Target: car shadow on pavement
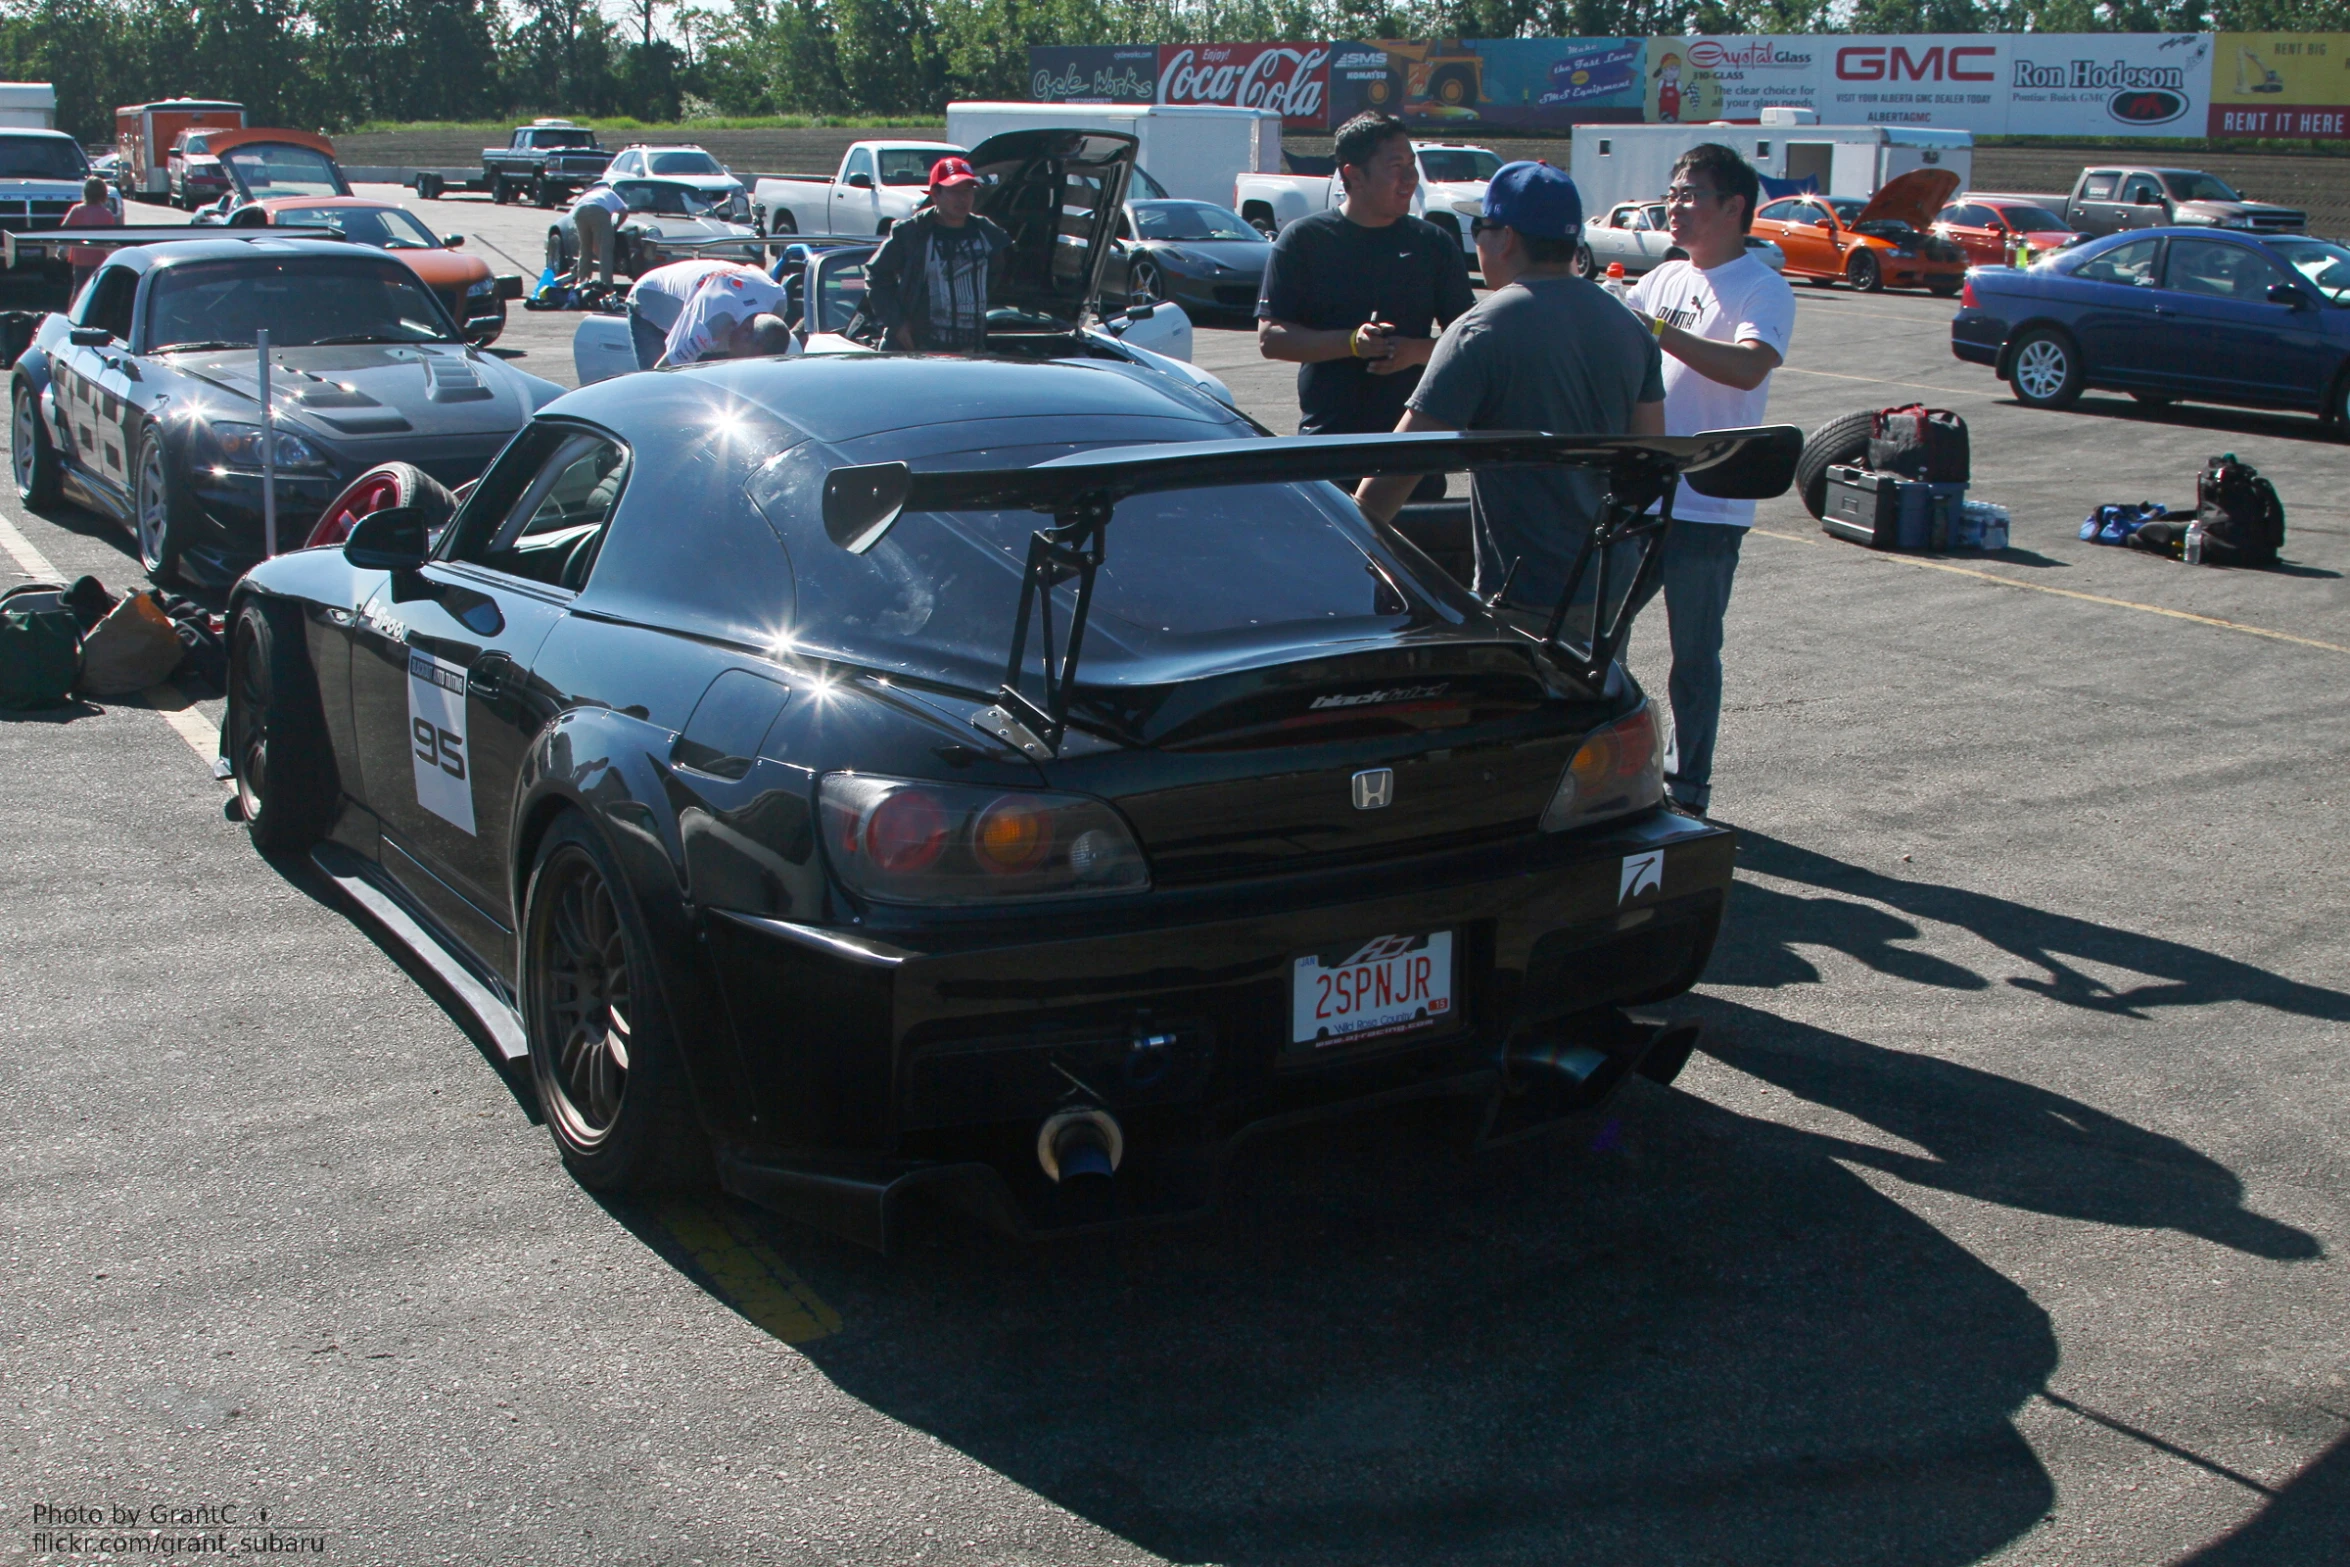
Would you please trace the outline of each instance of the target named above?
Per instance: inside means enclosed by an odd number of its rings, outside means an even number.
[[[33,515],[63,531],[102,543],[124,557],[132,575],[144,581],[143,567],[139,560],[136,539],[129,528],[114,519],[77,505],[61,502],[45,509],[32,511]],[[109,582],[108,588],[116,588],[117,584]]]
[[[1988,989],[1991,980],[1946,958],[1893,943],[1919,937],[1920,927],[1900,915],[1956,926],[2044,971],[2046,978],[2013,976],[2006,983],[2069,1006],[2140,1019],[2161,1008],[2241,1001],[2321,1021],[2350,1022],[2350,994],[2298,982],[2244,962],[2144,933],[2051,912],[1968,889],[1882,873],[1741,827],[1739,870],[1819,889],[1819,897],[1787,892],[1743,879],[1737,884],[1724,938],[1705,975],[1707,985],[1766,988],[1820,980],[1819,972],[1797,949],[1806,945],[1841,951],[1880,973],[1955,989]],[[2117,988],[2080,966],[2085,962],[2142,976],[2140,982]]]
[[[2122,394],[2087,394],[2074,406],[2078,412],[2130,419],[2142,423],[2176,426],[2184,430],[2217,434],[2254,435],[2281,439],[2334,444],[2338,439],[2330,425],[2313,414],[2295,414],[2204,403],[2175,402],[2165,405],[2142,404]]]
[[[1023,1248],[936,1218],[886,1262],[789,1231],[783,1241],[846,1326],[800,1348],[840,1389],[1142,1548],[1179,1561],[1285,1563],[1590,1561],[1931,1567],[1979,1560],[2031,1530],[2053,1506],[2053,1485],[2011,1420],[2058,1361],[2050,1321],[2022,1290],[1838,1164],[1835,1151],[1700,1099],[1636,1081],[1601,1120],[1473,1158],[1439,1135],[1441,1111],[1384,1112],[1257,1144],[1239,1159],[1218,1215],[1198,1223]]]
[[[2350,1435],[2339,1439],[2291,1479],[2249,1521],[2180,1562],[2177,1567],[2337,1567],[2350,1560]]]
[[[1895,1050],[1706,995],[1678,1004],[1707,1024],[1700,1046],[1707,1054],[1809,1104],[1834,1110],[1887,1134],[1881,1141],[1766,1123],[1760,1137],[1795,1140],[1821,1156],[1881,1171],[1918,1186],[2037,1213],[2133,1229],[2168,1228],[2270,1260],[2309,1260],[2324,1254],[2316,1237],[2242,1207],[2243,1185],[2230,1169],[2178,1140],[2143,1128],[2057,1092],[1937,1057]]]

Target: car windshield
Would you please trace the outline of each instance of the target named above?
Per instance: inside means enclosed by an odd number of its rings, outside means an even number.
[[[314,149],[298,145],[266,143],[230,147],[221,157],[253,199],[350,194],[333,159]]]
[[[690,187],[681,184],[644,181],[623,181],[613,185],[630,211],[675,216],[695,216],[707,210],[709,204]]]
[[[1665,205],[1658,204],[1642,209],[1642,219],[1647,230],[1662,232],[1668,229],[1668,224]]]
[[[959,149],[953,150],[906,148],[882,148],[878,155],[880,184],[889,187],[918,187],[927,185],[930,169],[937,160],[951,156],[968,156]]]
[[[1423,177],[1429,181],[1446,183],[1488,181],[1502,164],[1494,153],[1470,149],[1424,149],[1418,154]]]
[[[714,158],[703,150],[651,153],[647,159],[649,173],[657,175],[681,176],[722,174],[723,170]]]
[[[2198,172],[2165,172],[2160,177],[2173,199],[2181,201],[2208,201],[2235,202],[2244,199],[2223,181],[2209,174]]]
[[[1137,165],[1132,171],[1129,194],[1132,199],[1167,199],[1170,193],[1147,171]]]
[[[1849,226],[1858,221],[1867,204],[1864,200],[1848,197],[1831,197],[1826,199],[1840,224]]]
[[[384,259],[319,255],[269,261],[242,259],[183,263],[162,269],[153,284],[148,311],[148,352],[198,345],[250,347],[258,329],[267,328],[274,348],[335,342],[448,343],[457,341],[430,294],[403,265]]]
[[[1208,241],[1213,240],[1262,241],[1262,236],[1242,218],[1225,208],[1207,202],[1171,200],[1137,202],[1133,208],[1138,236],[1143,239]]]
[[[441,242],[405,209],[380,207],[376,208],[328,208],[280,210],[276,216],[279,224],[295,226],[324,225],[351,242],[395,250],[439,247]]]
[[[2327,297],[2337,303],[2350,303],[2350,251],[2338,244],[2314,239],[2280,238],[2269,242],[2269,247],[2276,256]]]
[[[2020,232],[2070,231],[2069,225],[2060,217],[2044,208],[2036,206],[2006,206],[1993,209],[2000,214],[2010,229]]]
[[[87,176],[88,164],[79,145],[66,137],[0,136],[0,178],[79,180]]]
[[[1119,502],[1094,590],[1085,648],[1088,668],[1098,679],[1119,662],[1210,657],[1216,649],[1302,629],[1320,640],[1392,630],[1411,607],[1392,578],[1373,564],[1369,524],[1337,488],[1311,483],[1175,491],[1137,496]],[[807,496],[819,496],[834,457],[811,441],[754,479],[752,497],[782,536],[796,566],[798,593],[794,642],[804,651],[835,649],[984,689],[1001,678],[1019,603],[1023,563],[1039,518],[1031,511],[908,513],[865,555],[828,546]],[[1028,465],[1083,446],[1014,448],[940,455],[932,464]],[[1075,606],[1072,586],[1056,592],[1057,621]]]

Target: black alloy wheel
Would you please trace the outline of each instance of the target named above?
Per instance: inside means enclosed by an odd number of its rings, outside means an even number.
[[[60,459],[39,415],[37,398],[28,382],[19,381],[14,388],[12,418],[12,462],[17,494],[27,507],[43,510],[57,502],[60,484]]]
[[[226,722],[226,750],[232,764],[238,805],[254,845],[264,853],[294,852],[318,840],[330,825],[340,789],[313,673],[309,665],[298,610],[279,602],[251,599],[239,609],[232,627]]]
[[[2085,382],[2079,351],[2068,337],[2052,328],[2036,328],[2023,335],[2011,353],[2007,375],[2017,400],[2030,407],[2052,410],[2067,408],[2079,398]]]
[[[1128,276],[1128,294],[1130,307],[1156,303],[1166,297],[1166,285],[1159,264],[1147,254],[1137,254],[1130,265]]]
[[[1856,291],[1875,294],[1883,289],[1882,268],[1873,252],[1865,248],[1854,250],[1847,263],[1847,280]]]
[[[584,1186],[603,1193],[648,1192],[704,1183],[710,1174],[710,1158],[660,997],[648,940],[608,849],[585,817],[570,812],[549,829],[538,850],[524,899],[522,989],[532,1074],[548,1127],[568,1167]]]

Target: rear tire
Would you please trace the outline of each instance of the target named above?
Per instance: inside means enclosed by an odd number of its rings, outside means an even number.
[[[1601,273],[1595,257],[1588,244],[1579,244],[1574,254],[1572,268],[1576,276],[1589,280],[1594,279]]]
[[[507,180],[501,175],[493,175],[490,182],[490,193],[493,203],[499,205],[507,204],[510,198]]]
[[[302,634],[299,611],[289,604],[249,600],[239,611],[232,627],[226,722],[226,749],[234,766],[237,797],[252,841],[265,855],[296,851],[318,840],[330,827],[340,788],[315,681]]]
[[[603,1193],[646,1193],[707,1183],[712,1162],[666,1013],[648,939],[611,854],[585,816],[567,812],[541,840],[527,884],[522,925],[522,991],[532,1075],[550,1132],[567,1166],[582,1186]]]
[[[2083,368],[2078,347],[2066,336],[2048,327],[2027,331],[2010,356],[2008,378],[2017,400],[2029,407],[2058,411],[2076,402],[2084,387]]]
[[[771,237],[796,235],[798,232],[795,215],[788,211],[778,211],[768,216],[765,232]]]
[[[1805,506],[1815,520],[1825,517],[1827,468],[1840,465],[1865,466],[1875,411],[1865,411],[1840,417],[1816,429],[1804,444],[1795,469],[1795,484]]]
[[[60,483],[60,460],[39,415],[37,398],[29,384],[21,381],[14,388],[12,418],[12,460],[17,492],[24,505],[37,510],[52,506],[58,498]]]
[[[1853,253],[1847,262],[1846,277],[1851,287],[1861,293],[1876,293],[1883,289],[1883,281],[1881,265],[1873,253],[1865,248]]]

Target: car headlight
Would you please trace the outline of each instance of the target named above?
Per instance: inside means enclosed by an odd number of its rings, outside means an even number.
[[[484,277],[470,284],[465,292],[468,299],[493,297],[496,291],[496,282],[494,277]]]
[[[934,905],[972,905],[1111,895],[1149,889],[1145,859],[1121,817],[1102,801],[1076,795],[943,785],[881,776],[835,773],[820,781],[819,800],[827,852],[835,870],[852,890],[879,903]]]
[[[2254,221],[2248,214],[2220,219],[2216,226],[2234,229],[2249,229],[2255,226]]]
[[[1645,702],[1633,714],[1588,734],[1565,770],[1539,825],[1545,832],[1559,832],[1654,807],[1663,797],[1661,740],[1651,705]]]
[[[211,445],[222,461],[229,467],[256,470],[263,468],[264,430],[258,425],[235,422],[214,422],[205,427]],[[276,432],[275,465],[282,469],[323,468],[329,466],[326,457],[300,435],[281,429]]]

